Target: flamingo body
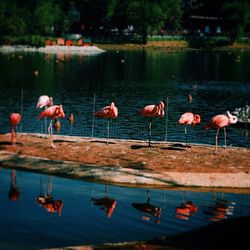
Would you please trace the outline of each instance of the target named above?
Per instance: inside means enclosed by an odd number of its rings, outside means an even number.
[[[237,117],[232,115],[228,110],[226,113],[227,114],[219,114],[212,117],[209,122],[205,125],[205,129],[214,128],[217,130],[215,137],[215,142],[216,148],[217,150],[218,140],[218,136],[220,128],[224,128],[224,134],[225,148],[226,146],[226,127],[230,125],[230,124],[234,124],[237,123],[238,119]]]
[[[38,119],[46,117],[51,119],[64,118],[65,116],[64,112],[62,108],[62,105],[54,105],[50,107],[44,110],[44,111],[39,114]]]
[[[61,104],[59,105],[54,105],[46,109],[42,112],[39,114],[38,119],[40,119],[46,117],[51,119],[48,129],[49,134],[52,136],[52,131],[53,123],[52,125],[53,120],[60,118],[64,118],[65,116],[63,109]],[[52,148],[56,148],[55,147],[53,143],[53,139],[51,144]],[[57,126],[58,129],[60,129],[60,126]],[[58,125],[59,125],[58,121],[57,124]]]
[[[106,106],[102,108],[102,109],[98,111],[93,113],[94,116],[96,117],[103,118],[114,119],[118,117],[118,110],[113,101],[109,106]]]
[[[138,114],[145,117],[152,117],[150,118],[157,117],[163,117],[164,115],[164,111],[165,105],[163,101],[162,100],[159,104],[153,105],[148,105],[143,108],[140,110],[139,110]]]
[[[46,96],[48,95],[43,95],[39,97],[36,107],[38,109],[49,106],[52,106],[53,104],[53,98],[51,97]]]
[[[186,143],[186,147],[188,146],[187,141],[187,128],[186,126],[189,125],[195,126],[200,123],[201,120],[200,115],[191,113],[192,112],[187,112],[183,114],[182,114],[177,123],[180,124],[184,124],[185,126],[185,130]]]
[[[14,128],[20,123],[21,119],[21,115],[18,113],[11,113],[9,119],[11,127],[11,141],[12,147],[15,143],[14,141],[15,133]]]
[[[21,119],[21,115],[18,113],[11,113],[9,118],[11,126],[13,126],[13,127],[19,124]]]
[[[217,129],[225,127],[230,125],[231,124],[235,123],[239,120],[238,119],[236,116],[228,115],[230,116],[224,114],[220,114],[212,117],[210,121],[209,121],[205,127],[205,129],[213,128]]]
[[[199,115],[198,114],[194,114],[190,112],[185,112],[187,113],[182,114],[178,121],[178,124],[192,125],[195,126],[195,125],[200,123],[201,119]]]

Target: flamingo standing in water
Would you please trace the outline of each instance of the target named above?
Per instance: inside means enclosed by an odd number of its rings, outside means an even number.
[[[114,103],[115,102],[110,102],[112,103],[108,106],[103,107],[102,109],[98,111],[93,113],[93,114],[95,117],[104,118],[108,119],[107,126],[107,143],[108,145],[109,131],[109,123],[110,119],[114,119],[118,117],[118,110]]]
[[[209,122],[205,125],[205,129],[214,128],[217,130],[216,133],[215,138],[216,150],[217,152],[218,140],[218,136],[220,128],[224,128],[224,135],[225,149],[226,147],[226,127],[230,125],[230,124],[234,124],[237,123],[238,119],[237,116],[233,116],[228,110],[226,113],[227,114],[220,114],[213,116]]]
[[[64,118],[65,116],[63,109],[61,104],[59,105],[54,105],[46,109],[42,112],[39,114],[38,119],[40,119],[46,117],[51,119],[48,129],[48,132],[51,136],[52,138],[53,130],[53,120],[60,118]],[[54,144],[53,143],[53,138],[52,140],[51,147],[55,148]]]
[[[16,126],[20,123],[21,119],[21,115],[18,113],[11,113],[9,119],[11,127],[11,142],[12,146],[15,146],[16,143],[15,138],[15,126]]]
[[[164,98],[164,100],[160,101],[158,104],[148,105],[144,107],[140,110],[139,110],[138,114],[141,116],[148,117],[150,118],[149,123],[149,148],[151,145],[150,143],[151,139],[151,135],[152,119],[155,117],[160,117],[160,118],[164,117],[164,110],[166,103],[167,98]]]
[[[182,114],[177,123],[180,124],[184,124],[185,126],[185,132],[186,144],[186,148],[187,146],[187,125],[190,125],[195,126],[200,123],[201,120],[200,115],[191,113],[192,112],[187,112],[183,114]]]
[[[42,108],[46,109],[51,106],[53,106],[53,98],[46,95],[43,95],[39,97],[37,102],[36,107],[38,109],[42,109]],[[45,117],[44,121],[45,129],[46,127],[46,119]],[[41,127],[41,132],[42,130],[42,125]]]

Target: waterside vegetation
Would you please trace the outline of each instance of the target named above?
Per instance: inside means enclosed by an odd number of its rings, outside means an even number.
[[[92,43],[121,44],[142,44],[146,45],[148,41],[186,41],[189,47],[208,48],[232,44],[236,41],[246,44],[250,43],[249,38],[244,36],[245,32],[250,30],[250,6],[249,1],[245,0],[235,1],[216,0],[208,1],[207,0],[195,1],[192,5],[187,1],[171,0],[162,0],[153,2],[148,0],[131,0],[127,1],[113,0],[77,0],[73,1],[65,0],[61,1],[51,0],[30,0],[25,2],[17,0],[3,0],[0,4],[0,44],[7,44],[11,45],[22,44],[33,46],[44,46],[45,38],[54,41],[59,37],[64,37],[68,34],[80,34],[81,36],[91,38]],[[211,26],[211,20],[213,20],[213,28],[222,26],[222,31],[218,32],[213,31],[207,32],[204,29],[205,25]],[[200,17],[196,20],[191,20],[190,17]],[[196,25],[190,24],[191,21]]]

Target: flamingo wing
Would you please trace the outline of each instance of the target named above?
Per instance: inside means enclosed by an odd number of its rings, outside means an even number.
[[[94,113],[93,115],[96,117],[105,118],[109,118],[113,119],[117,117],[118,115],[118,109],[114,106],[107,106],[105,107],[104,107],[100,110]]]
[[[38,119],[45,117],[52,119],[60,118],[64,118],[65,116],[61,105],[54,105],[50,107],[45,110],[39,114]]]
[[[206,129],[213,128],[217,129],[220,128],[230,125],[229,120],[229,118],[225,115],[216,115],[211,118],[211,119],[205,127]]]

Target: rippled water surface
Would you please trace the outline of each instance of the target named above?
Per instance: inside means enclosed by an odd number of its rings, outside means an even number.
[[[207,192],[197,192],[185,191],[130,188],[97,184],[43,175],[0,168],[0,219],[1,223],[0,232],[0,249],[36,249],[98,243],[140,240],[146,240],[161,236],[169,236],[223,220],[250,215],[250,194],[242,194]]]
[[[168,53],[163,50],[157,51],[108,52],[92,56],[62,55],[47,55],[35,53],[17,54],[0,54],[0,133],[9,132],[8,116],[10,112],[17,111],[22,113],[22,121],[17,131],[37,133],[45,131],[43,123],[36,118],[40,111],[36,110],[35,106],[39,96],[45,94],[53,97],[56,104],[62,103],[67,117],[71,111],[74,115],[74,123],[71,128],[66,119],[62,120],[60,134],[93,137],[106,137],[107,121],[91,117],[93,112],[114,101],[119,111],[119,117],[110,123],[110,137],[114,138],[137,139],[148,140],[148,119],[137,116],[136,112],[145,105],[157,103],[165,97],[169,97],[164,119],[154,119],[152,127],[152,140],[171,141],[185,141],[184,128],[180,126],[176,128],[176,123],[182,113],[190,111],[201,115],[201,125],[188,128],[189,142],[214,144],[215,130],[204,131],[203,126],[213,115],[230,111],[249,103],[250,89],[250,76],[249,71],[250,53],[245,51],[229,52],[216,52],[188,51]],[[232,127],[228,127],[228,145],[250,147],[248,130]],[[186,99],[191,93],[193,100],[190,105]],[[222,131],[218,141],[222,145],[224,141]],[[38,70],[38,75],[33,73]]]

